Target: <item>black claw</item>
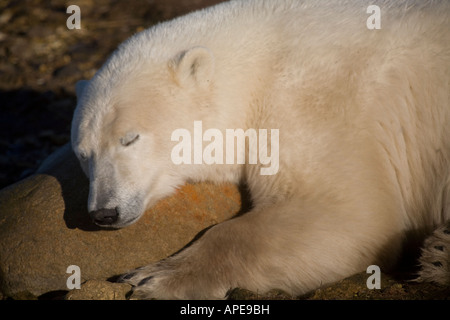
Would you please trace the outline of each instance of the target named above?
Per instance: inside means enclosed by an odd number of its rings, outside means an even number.
[[[442,267],[442,263],[438,261],[434,261],[436,262],[432,262],[433,265],[437,267]]]
[[[147,277],[141,280],[138,284],[138,286],[144,285],[148,282],[152,280],[151,279],[154,277],[152,276],[148,276],[150,277]]]
[[[444,246],[440,245],[436,246],[434,246],[434,248],[440,251],[444,251]]]
[[[129,280],[137,274],[134,272],[130,273],[129,273],[123,276],[118,280],[122,281],[125,280]]]
[[[133,290],[129,290],[131,291],[127,292],[125,296],[128,301],[132,296],[133,294]]]

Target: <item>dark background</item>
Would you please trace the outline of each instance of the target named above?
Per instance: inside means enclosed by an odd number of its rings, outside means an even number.
[[[194,10],[220,2],[220,0],[91,0],[73,1],[51,0],[1,0],[0,5],[0,189],[32,174],[49,154],[70,140],[70,125],[76,102],[74,86],[78,80],[91,78],[113,50],[124,40],[137,32],[147,28],[154,24]],[[72,4],[79,5],[81,12],[81,30],[66,28],[66,21],[70,15],[66,13],[67,7]]]

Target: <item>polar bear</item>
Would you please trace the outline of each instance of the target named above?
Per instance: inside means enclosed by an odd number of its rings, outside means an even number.
[[[376,264],[383,270],[395,264],[404,244],[412,237],[430,235],[423,250],[419,279],[449,283],[450,224],[430,232],[450,219],[450,3],[446,1],[339,1],[327,2],[309,0],[295,1],[250,0],[226,2],[152,27],[135,35],[120,45],[91,80],[77,83],[78,101],[72,124],[72,147],[90,181],[88,209],[94,222],[101,226],[119,228],[135,223],[146,209],[187,181],[246,182],[254,205],[249,212],[211,227],[195,242],[180,252],[161,261],[124,274],[120,280],[133,284],[135,298],[225,298],[230,289],[238,287],[260,292],[276,288],[298,295],[366,269],[369,265]],[[207,144],[206,129],[224,133],[229,129],[276,130],[280,140],[257,146],[268,154],[277,148],[279,162],[275,174],[261,174],[262,162],[246,162],[218,163],[173,161],[174,148],[183,140],[172,135],[180,129],[190,132],[200,121],[204,132],[181,156],[198,157]],[[247,134],[247,146],[236,151],[234,161],[257,143]],[[372,17],[367,9],[371,4],[379,7],[378,17]],[[215,152],[225,152],[230,141],[215,145]],[[369,28],[368,19],[378,18],[379,28]]]

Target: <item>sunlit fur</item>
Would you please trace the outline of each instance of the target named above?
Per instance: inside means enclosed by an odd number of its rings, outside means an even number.
[[[250,0],[229,2],[157,25],[134,36],[121,45],[92,79],[79,85],[79,101],[73,120],[72,142],[75,153],[79,156],[91,183],[89,210],[119,207],[120,217],[114,227],[123,227],[137,220],[146,208],[188,180],[247,182],[254,204],[251,212],[212,227],[195,243],[180,253],[160,262],[129,273],[122,279],[135,285],[134,298],[224,298],[229,289],[237,286],[260,292],[275,288],[297,295],[363,270],[375,263],[384,270],[395,262],[406,235],[424,234],[449,219],[450,117],[450,3],[446,1],[315,1]],[[174,165],[169,157],[176,142],[170,140],[172,131],[181,127],[191,131],[195,120],[202,121],[203,128],[279,129],[280,138],[279,171],[275,176],[261,176],[259,165]],[[369,30],[366,26],[368,6],[374,4],[381,8],[381,29]],[[139,139],[126,147],[119,141],[139,133]],[[447,237],[443,244],[449,253],[450,243]],[[433,263],[433,255],[421,262]]]

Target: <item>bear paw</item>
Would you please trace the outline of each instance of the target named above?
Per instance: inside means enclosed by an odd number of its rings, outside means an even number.
[[[419,260],[421,267],[418,278],[415,280],[422,282],[432,282],[443,285],[450,285],[450,221],[447,221],[446,225],[439,228],[428,238],[425,241],[421,256]]]
[[[127,283],[133,286],[130,299],[154,299],[175,298],[167,292],[168,288],[166,282],[168,282],[173,272],[169,269],[162,267],[161,263],[154,264],[139,268],[129,272],[121,276],[118,281]]]
[[[229,290],[225,288],[220,288],[220,284],[216,281],[212,281],[205,276],[205,272],[196,272],[190,268],[190,263],[182,263],[177,259],[172,257],[153,264],[139,268],[122,275],[118,281],[127,283],[133,286],[131,294],[129,298],[134,300],[151,299],[225,299]]]

